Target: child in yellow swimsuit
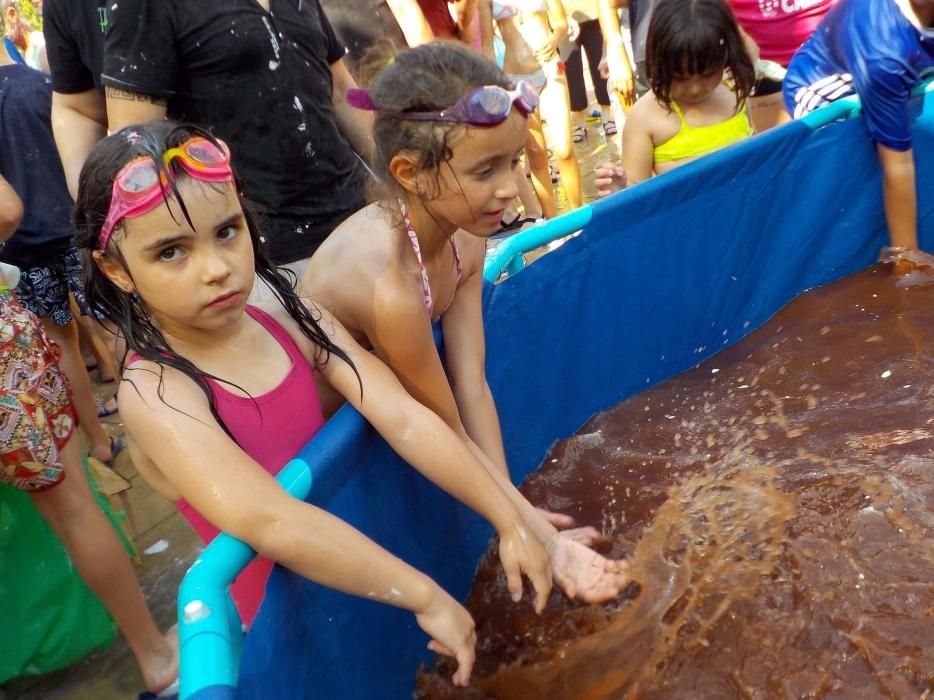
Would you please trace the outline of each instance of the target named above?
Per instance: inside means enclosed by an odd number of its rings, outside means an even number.
[[[598,193],[605,194],[650,178],[753,135],[747,112],[746,101],[755,81],[754,66],[746,50],[731,9],[725,0],[661,0],[653,13],[646,44],[646,71],[651,88],[634,106],[627,117],[623,135],[622,169],[606,163],[596,170]]]

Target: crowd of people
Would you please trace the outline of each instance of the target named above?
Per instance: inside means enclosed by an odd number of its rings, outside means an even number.
[[[494,525],[512,597],[518,603],[527,576],[540,612],[554,583],[569,597],[591,602],[613,599],[628,582],[625,562],[608,560],[591,548],[598,534],[562,514],[534,509],[512,485],[496,408],[486,377],[481,294],[486,240],[525,221],[558,215],[550,156],[571,208],[583,204],[582,173],[573,144],[588,139],[582,50],[586,54],[604,138],[621,134],[621,163],[598,166],[594,179],[601,195],[633,186],[848,95],[861,96],[868,137],[878,147],[890,240],[902,267],[931,265],[918,246],[909,92],[934,65],[934,0],[357,0],[119,0],[0,0],[6,34],[0,66],[0,260],[18,269],[18,283],[0,278],[3,430],[0,454],[3,481],[29,493],[130,642],[149,692],[172,693],[178,665],[177,634],[158,632],[119,542],[92,500],[75,428],[81,427],[90,455],[108,464],[125,445],[106,436],[99,417],[119,409],[134,464],[156,492],[174,502],[206,542],[223,530],[247,542],[261,555],[231,588],[244,623],[253,620],[273,561],[334,588],[411,610],[436,651],[458,658],[457,683],[469,682],[475,639],[471,616],[433,581],[332,515],[288,497],[272,478],[344,401],[356,407],[404,460]],[[123,379],[116,403],[95,403],[80,338],[102,368]],[[445,337],[443,358],[432,339],[435,321]],[[615,95],[625,121],[619,130],[611,104]]]

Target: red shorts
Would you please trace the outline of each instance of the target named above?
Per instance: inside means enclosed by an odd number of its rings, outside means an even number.
[[[21,305],[12,292],[0,292],[0,480],[20,490],[38,492],[54,487],[64,479],[65,474],[59,451],[73,435],[77,422],[72,403],[70,385],[58,365],[61,349],[47,337],[39,320]]]

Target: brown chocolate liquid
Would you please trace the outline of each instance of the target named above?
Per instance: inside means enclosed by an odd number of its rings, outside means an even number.
[[[468,604],[478,627],[477,661],[470,688],[456,689],[448,682],[454,667],[446,658],[419,677],[418,697],[531,699],[684,698],[914,698],[934,696],[934,340],[934,285],[899,289],[884,267],[876,267],[799,297],[760,330],[700,366],[591,419],[576,436],[557,444],[522,489],[532,502],[602,529],[608,539],[607,554],[631,560],[633,584],[616,600],[600,606],[579,605],[554,592],[543,615],[534,614],[528,593],[519,605],[511,603],[493,546],[482,562]]]

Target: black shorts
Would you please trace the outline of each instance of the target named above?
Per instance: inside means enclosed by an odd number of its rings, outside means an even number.
[[[757,80],[751,95],[753,97],[763,97],[776,94],[782,92],[783,86],[783,82],[769,77],[762,77]]]
[[[44,265],[29,267],[21,269],[21,277],[15,291],[22,305],[38,317],[50,319],[59,326],[67,325],[73,318],[69,304],[69,292],[73,293],[82,315],[87,315],[87,306],[83,288],[81,263],[77,250],[72,247],[51,257]]]

